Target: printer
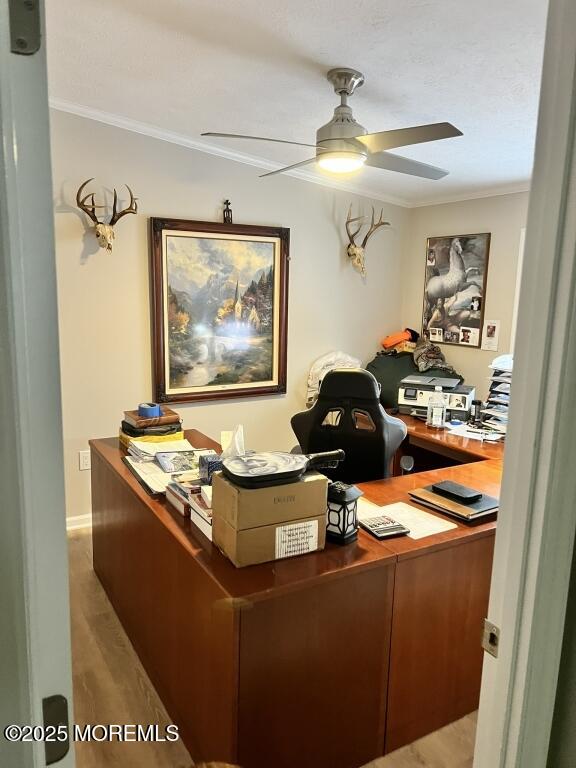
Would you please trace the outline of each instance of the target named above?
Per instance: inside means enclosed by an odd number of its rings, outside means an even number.
[[[458,419],[463,421],[467,420],[472,402],[475,398],[475,387],[460,384],[458,378],[454,378],[420,375],[410,375],[400,381],[398,395],[398,407],[400,413],[426,417],[428,402],[431,394],[435,392],[435,387],[441,386],[444,400],[447,411],[447,419]]]

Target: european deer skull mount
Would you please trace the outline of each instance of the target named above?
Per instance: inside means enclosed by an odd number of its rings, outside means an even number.
[[[89,193],[83,197],[81,197],[84,188],[94,179],[92,178],[84,182],[78,190],[76,197],[77,206],[88,215],[90,219],[94,222],[94,230],[100,247],[112,252],[113,241],[115,236],[113,228],[120,218],[129,213],[136,214],[138,209],[137,205],[137,201],[128,185],[126,186],[130,194],[130,204],[125,208],[119,211],[117,209],[117,203],[118,201],[116,189],[114,189],[113,207],[111,219],[108,224],[100,222],[96,214],[96,208],[106,208],[106,206],[95,204],[95,193]]]
[[[355,238],[359,233],[366,219],[365,215],[352,218],[352,205],[350,205],[346,222],[346,228],[350,243],[347,247],[347,254],[351,260],[354,268],[364,277],[366,276],[365,261],[365,249],[370,236],[379,228],[383,226],[390,226],[390,223],[383,220],[383,209],[378,220],[376,223],[374,208],[372,207],[371,223],[361,245],[355,244]],[[360,222],[358,227],[353,233],[350,226],[355,222]]]

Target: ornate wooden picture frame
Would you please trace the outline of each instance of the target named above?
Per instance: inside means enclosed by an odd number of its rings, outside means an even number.
[[[426,250],[424,296],[423,303],[422,334],[434,343],[445,343],[477,348],[481,346],[485,303],[489,252],[491,235],[487,233],[445,236],[428,238]]]
[[[216,223],[176,219],[150,218],[151,253],[151,285],[154,385],[154,397],[157,402],[188,402],[286,393],[289,228]]]

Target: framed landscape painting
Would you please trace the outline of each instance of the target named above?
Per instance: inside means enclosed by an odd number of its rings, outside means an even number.
[[[181,402],[286,393],[286,379],[289,230],[284,228],[151,218],[151,274],[154,369],[154,396],[157,402]]]
[[[481,347],[490,239],[490,233],[432,237],[427,240],[423,307],[422,334],[433,343],[443,343],[474,347]]]

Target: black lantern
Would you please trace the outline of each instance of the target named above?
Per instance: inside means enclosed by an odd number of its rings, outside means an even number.
[[[358,534],[357,507],[357,499],[364,494],[356,486],[338,482],[331,482],[328,488],[327,531],[327,538],[331,541],[343,545],[355,540]]]

